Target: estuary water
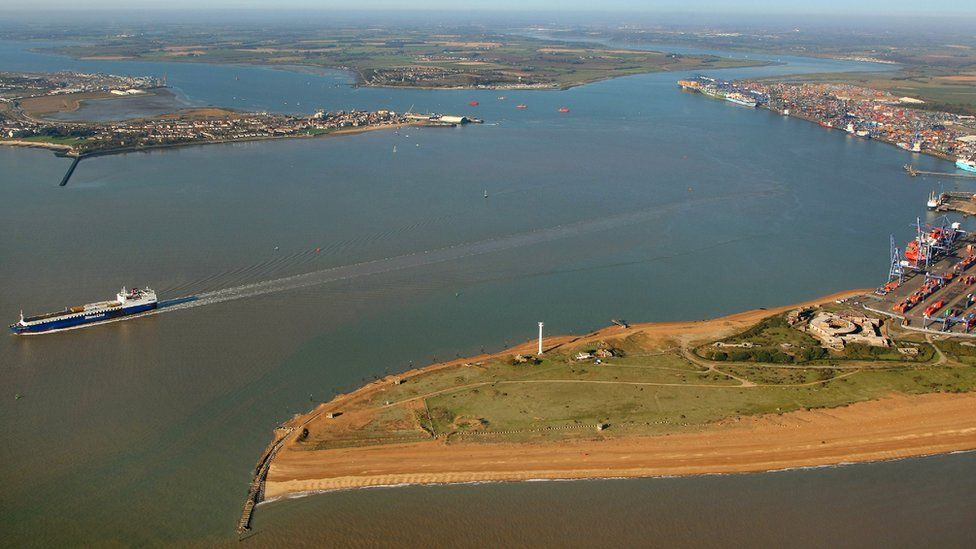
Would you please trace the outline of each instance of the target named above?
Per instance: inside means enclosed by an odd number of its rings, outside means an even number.
[[[243,287],[271,288],[160,315],[40,337],[0,337],[0,420],[4,433],[0,527],[3,544],[236,544],[235,528],[252,468],[277,423],[374,376],[531,339],[540,319],[551,333],[583,333],[617,318],[639,321],[694,319],[808,299],[838,290],[878,285],[887,272],[888,235],[907,240],[935,181],[905,177],[900,166],[909,161],[924,169],[950,169],[952,164],[829,131],[809,123],[681,92],[674,84],[681,72],[632,76],[561,91],[434,91],[355,88],[345,72],[122,61],[86,61],[28,51],[38,43],[0,43],[0,70],[77,70],[166,76],[179,103],[293,112],[383,108],[476,115],[487,123],[451,129],[404,129],[340,137],[202,146],[83,160],[67,188],[56,186],[69,163],[44,150],[0,148],[0,316],[13,322],[22,307],[28,314],[109,297],[123,284],[155,287],[164,298]],[[291,543],[417,545],[443,539],[458,545],[772,543],[855,544],[885,537],[897,544],[973,545],[975,457],[964,455],[769,475],[388,489],[315,496],[260,506],[249,545]],[[727,78],[803,72],[877,69],[861,63],[783,58],[784,65],[713,72]],[[965,184],[946,179],[946,190]]]

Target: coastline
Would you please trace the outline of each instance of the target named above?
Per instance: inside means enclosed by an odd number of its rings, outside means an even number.
[[[89,151],[90,152],[79,153],[71,146],[52,143],[38,142],[10,139],[0,139],[0,145],[43,148],[53,150],[59,156],[86,158],[138,152],[147,152],[155,150],[188,147],[276,140],[322,138],[332,136],[353,135],[372,131],[394,129],[401,127],[416,126],[424,126],[423,121],[392,124],[380,124],[350,128],[339,129],[329,132],[317,134],[255,137],[197,142],[175,143],[162,144],[138,147],[130,147]]]
[[[976,393],[907,395],[894,392],[885,397],[832,408],[807,409],[779,414],[734,417],[708,424],[683,426],[679,431],[657,435],[615,435],[593,439],[524,443],[432,440],[312,450],[297,447],[296,439],[303,428],[321,416],[382,390],[396,378],[406,381],[412,377],[469,362],[533,352],[535,342],[527,342],[500,352],[453,360],[374,381],[351,393],[343,394],[284,424],[264,456],[254,479],[260,486],[255,503],[319,492],[386,486],[515,481],[650,477],[761,472],[917,457],[976,449]],[[709,320],[650,323],[607,327],[584,335],[547,337],[544,342],[547,352],[569,344],[580,345],[637,330],[650,338],[684,345],[741,330],[769,316],[797,308],[860,296],[870,290],[840,292],[798,304],[751,310]]]
[[[54,143],[29,141],[18,139],[0,139],[0,145],[20,147],[42,148],[61,152],[65,155],[70,155],[74,150],[72,146]]]
[[[906,152],[913,154],[921,154],[930,156],[952,162],[956,161],[954,157],[936,152],[931,150],[915,151],[907,151],[901,147],[895,142],[881,137],[872,137],[871,140],[878,141],[895,147]],[[785,116],[777,110],[772,108],[767,105],[763,105],[759,107],[779,115],[797,119],[820,125],[823,127],[818,120],[812,118],[799,115],[792,112]],[[831,127],[825,129],[831,131],[839,131],[845,135],[852,135],[840,128]],[[863,138],[852,136],[862,140]]]

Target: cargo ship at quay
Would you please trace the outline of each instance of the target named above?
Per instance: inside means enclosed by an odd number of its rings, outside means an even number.
[[[21,313],[19,321],[10,325],[11,332],[20,335],[29,335],[74,328],[119,319],[155,309],[158,305],[156,292],[148,288],[143,289],[135,288],[127,291],[124,286],[113,301],[104,301],[66,308],[62,311],[26,317]]]
[[[678,80],[678,85],[685,90],[697,92],[712,98],[723,99],[732,103],[749,107],[755,107],[769,99],[764,96],[745,89],[741,89],[731,82],[717,80],[709,77],[700,76],[690,80]]]

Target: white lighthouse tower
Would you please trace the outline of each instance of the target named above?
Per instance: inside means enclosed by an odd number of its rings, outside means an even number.
[[[538,324],[539,331],[538,334],[538,355],[543,355],[543,331],[544,323],[540,321]]]

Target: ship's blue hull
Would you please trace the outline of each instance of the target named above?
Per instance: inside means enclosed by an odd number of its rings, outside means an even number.
[[[112,311],[106,311],[89,315],[85,315],[72,318],[55,318],[50,321],[28,326],[12,325],[11,330],[15,333],[19,334],[32,333],[39,333],[56,330],[81,326],[87,324],[102,322],[143,312],[157,308],[157,303],[151,303]]]

